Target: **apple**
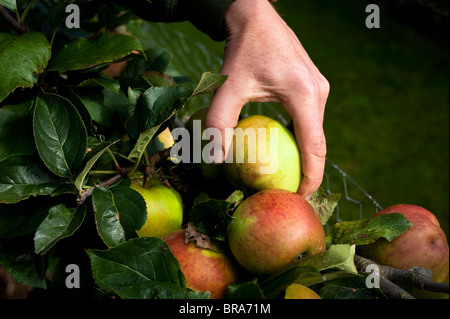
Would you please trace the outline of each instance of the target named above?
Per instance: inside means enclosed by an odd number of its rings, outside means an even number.
[[[228,240],[231,251],[238,262],[251,273],[257,275],[267,275],[281,270],[291,264],[296,258],[318,254],[326,250],[326,241],[324,229],[318,215],[313,208],[303,197],[296,193],[280,189],[271,189],[258,192],[245,199],[237,208],[233,215],[233,221],[229,226]]]
[[[322,299],[316,292],[309,288],[303,285],[295,283],[291,283],[287,288],[286,287],[284,299]]]
[[[291,132],[281,123],[266,116],[258,115],[253,115],[239,121],[233,137],[233,142],[228,155],[226,162],[223,166],[226,176],[235,187],[254,192],[266,189],[278,188],[296,192],[299,187],[301,179],[301,164],[300,153],[295,139]],[[241,129],[245,132],[254,132],[255,136],[254,140],[243,138],[238,138],[237,132]]]
[[[186,128],[190,132],[191,136],[191,152],[195,152],[196,151],[193,147],[193,145],[199,145],[201,148],[199,151],[201,152],[205,146],[205,145],[209,143],[209,140],[203,140],[201,135],[205,129],[205,124],[206,118],[209,108],[202,108],[197,111],[191,115],[189,119],[186,123]],[[192,163],[195,167],[199,168],[203,176],[211,180],[218,180],[222,177],[222,173],[220,167],[212,163],[207,163],[203,161],[203,158],[201,158],[201,163]],[[194,130],[195,125],[198,125],[199,131]],[[201,121],[197,124],[194,120]],[[197,142],[194,144],[194,138]]]
[[[210,291],[210,299],[217,299],[224,298],[228,287],[230,283],[235,282],[239,279],[239,270],[232,260],[228,256],[223,253],[217,252],[211,250],[198,247],[194,242],[185,243],[185,229],[180,229],[166,235],[162,238],[168,245],[171,251],[179,263],[182,271],[186,279],[186,286],[190,289],[203,292]]]
[[[438,220],[434,214],[425,208],[416,205],[408,204],[398,204],[387,207],[374,215],[388,214],[397,212],[402,214],[414,225],[400,236],[390,242],[382,237],[372,244],[359,246],[360,255],[381,264],[401,269],[408,269],[416,266],[430,269],[433,272],[432,281],[447,283],[449,282],[449,248],[446,236],[444,232],[441,228]]]
[[[145,201],[147,209],[147,219],[144,225],[137,233],[139,237],[161,237],[173,231],[181,228],[183,219],[183,206],[182,199],[179,193],[174,189],[161,184],[152,184],[149,188],[145,188],[137,182],[133,181],[130,187],[140,193],[143,197]]]
[[[164,150],[173,146],[174,144],[174,140],[169,129],[169,127],[167,127],[150,142],[148,146],[148,150],[149,154],[153,154]]]

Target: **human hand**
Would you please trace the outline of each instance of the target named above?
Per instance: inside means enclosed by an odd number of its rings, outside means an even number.
[[[227,141],[231,141],[231,137],[224,135],[231,130],[224,129],[236,127],[242,107],[249,102],[278,102],[282,104],[293,121],[294,130],[302,161],[302,179],[298,193],[307,198],[315,192],[322,182],[325,164],[326,144],[323,128],[323,120],[326,101],[329,93],[329,84],[311,60],[295,34],[286,24],[267,0],[235,0],[228,10],[225,19],[227,31],[227,38],[222,73],[228,75],[228,80],[216,92],[210,106],[205,126],[219,128],[223,137],[222,143],[214,141],[223,152],[215,162],[223,162],[227,155],[230,145],[222,145]]]

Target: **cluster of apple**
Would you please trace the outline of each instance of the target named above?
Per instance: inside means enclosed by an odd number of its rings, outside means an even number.
[[[209,291],[212,298],[223,298],[230,283],[238,281],[243,270],[248,274],[259,276],[274,274],[286,268],[296,259],[321,253],[326,250],[326,235],[319,216],[309,202],[296,193],[300,183],[301,162],[298,148],[292,133],[280,123],[268,117],[258,115],[239,120],[238,127],[244,128],[277,128],[277,150],[268,155],[270,160],[277,161],[277,170],[272,174],[261,174],[261,166],[269,163],[229,161],[220,166],[201,163],[200,167],[204,174],[214,175],[217,169],[221,169],[234,187],[246,190],[247,197],[238,205],[233,214],[233,221],[229,226],[227,240],[231,254],[198,247],[194,242],[187,242],[184,229],[182,229],[183,217],[182,199],[176,191],[163,185],[156,185],[146,189],[139,185],[131,185],[135,190],[139,191],[147,201],[148,215],[147,222],[138,233],[139,236],[160,236],[167,244],[178,261],[185,276],[188,288],[199,291]],[[435,216],[426,209],[413,205],[396,205],[385,209],[377,214],[395,212],[402,213],[415,225],[400,237],[391,242],[381,239],[370,245],[362,246],[360,253],[381,264],[404,269],[416,266],[430,268],[433,272],[433,280],[448,283],[449,263],[449,249],[445,234]],[[316,293],[307,287],[292,283],[285,291],[285,298],[320,298]],[[248,157],[251,150],[243,139],[234,138],[231,152],[236,156]],[[185,127],[190,128],[194,119],[201,120],[203,125],[207,109],[202,109],[192,116]],[[173,140],[166,147],[171,147]],[[270,139],[270,133],[265,138]]]

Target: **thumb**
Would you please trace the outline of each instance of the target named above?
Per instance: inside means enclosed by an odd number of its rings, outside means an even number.
[[[205,123],[206,128],[216,128],[213,132],[213,138],[210,142],[210,144],[214,149],[214,154],[210,154],[210,161],[216,163],[223,163],[228,155],[234,133],[234,128],[236,127],[242,107],[245,105],[244,101],[235,94],[226,83],[216,91],[210,105]]]

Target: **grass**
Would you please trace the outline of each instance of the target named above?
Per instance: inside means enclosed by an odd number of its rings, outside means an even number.
[[[366,29],[365,24],[365,1],[303,1],[285,0],[277,3],[277,9],[297,35],[315,63],[330,82],[331,91],[327,104],[324,128],[327,136],[328,156],[356,181],[384,207],[398,203],[410,203],[424,206],[436,214],[448,236],[449,208],[449,70],[448,51],[439,47],[424,35],[399,21],[387,10],[381,12],[381,29]]]

